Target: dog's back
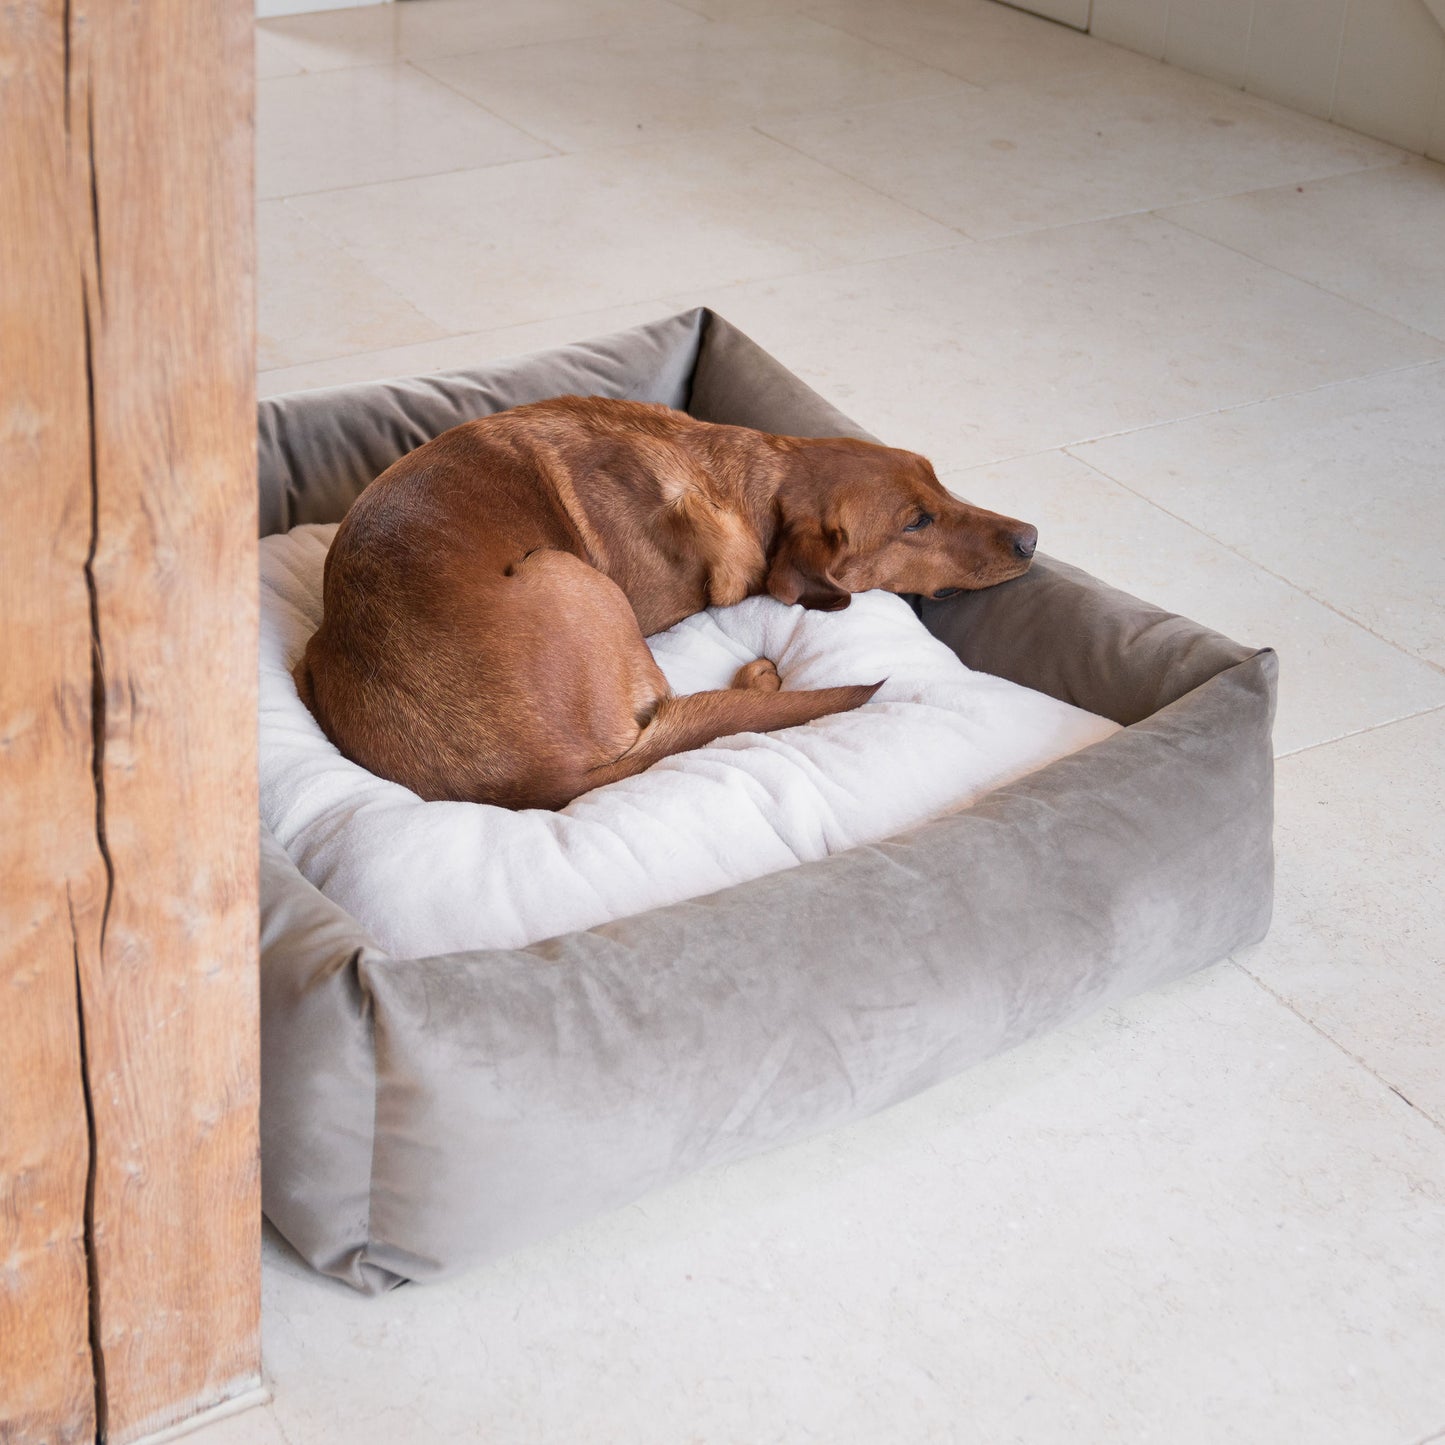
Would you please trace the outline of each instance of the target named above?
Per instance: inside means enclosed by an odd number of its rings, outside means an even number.
[[[333,742],[350,759],[424,796],[547,808],[729,732],[772,730],[859,706],[878,685],[780,693],[775,671],[743,667],[733,689],[674,698],[643,639],[710,605],[726,605],[763,590],[812,606],[845,606],[850,583],[835,576],[872,528],[883,539],[866,545],[913,567],[858,584],[902,589],[967,561],[960,538],[981,549],[981,586],[1022,571],[1033,548],[1000,562],[1024,525],[952,500],[918,456],[847,439],[811,442],[703,423],[658,405],[575,396],[538,403],[458,426],[402,458],[364,491],[338,529],[325,564],[323,621],[294,671],[298,691]],[[931,538],[903,520],[924,509],[942,524]],[[956,527],[966,512],[979,536],[970,540]]]

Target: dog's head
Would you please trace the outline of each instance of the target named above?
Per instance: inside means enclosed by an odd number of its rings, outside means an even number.
[[[874,589],[936,597],[992,586],[1019,576],[1029,568],[1038,539],[1034,526],[964,503],[946,492],[928,461],[917,454],[850,439],[800,443],[793,474],[776,494],[777,527],[766,579],[767,590],[779,600],[825,611],[846,607],[853,593]]]

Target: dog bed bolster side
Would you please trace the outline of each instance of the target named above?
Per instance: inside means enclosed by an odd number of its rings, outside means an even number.
[[[699,308],[647,325],[535,355],[431,375],[327,388],[261,400],[258,410],[258,451],[261,536],[303,524],[339,521],[362,490],[397,459],[455,425],[516,406],[564,394],[595,395],[659,402],[682,409],[690,389],[705,313]]]
[[[922,600],[918,611],[926,628],[951,647],[968,668],[996,675],[1129,726],[1147,718],[1217,674],[1249,658],[1256,650],[1112,587],[1080,569],[1050,557],[1040,556],[1024,576],[985,591],[960,594],[944,601]]]
[[[263,1211],[310,1265],[367,1293],[379,1293],[400,1280],[365,1260],[369,1236],[376,1091],[371,1002],[360,976],[361,964],[377,952],[353,919],[304,879],[264,823],[261,827],[261,1129]]]
[[[368,954],[359,969],[374,1006],[378,1113],[368,1260],[396,1275],[425,1280],[545,1236],[693,1170],[775,1147],[883,1108],[1024,1040],[1204,965],[1263,936],[1271,905],[1273,654],[1250,655],[1145,721],[911,833],[701,898],[523,949],[406,962]]]

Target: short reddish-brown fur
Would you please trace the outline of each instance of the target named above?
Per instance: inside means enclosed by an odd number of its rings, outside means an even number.
[[[880,684],[789,693],[766,662],[741,668],[731,690],[674,697],[643,639],[710,605],[727,605],[763,592],[816,609],[846,606],[852,593],[872,588],[921,593],[994,585],[1027,570],[1036,535],[1030,526],[952,499],[920,455],[849,439],[804,440],[700,422],[661,405],[565,396],[459,425],[400,459],[362,493],[337,531],[325,564],[323,620],[294,672],[300,695],[345,756],[425,797],[555,809],[584,792],[728,733],[777,729],[859,706]]]

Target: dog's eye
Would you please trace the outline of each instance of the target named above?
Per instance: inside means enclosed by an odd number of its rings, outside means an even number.
[[[912,532],[924,529],[933,523],[934,517],[927,513],[920,513],[914,520],[905,526],[903,530],[907,532]]]

